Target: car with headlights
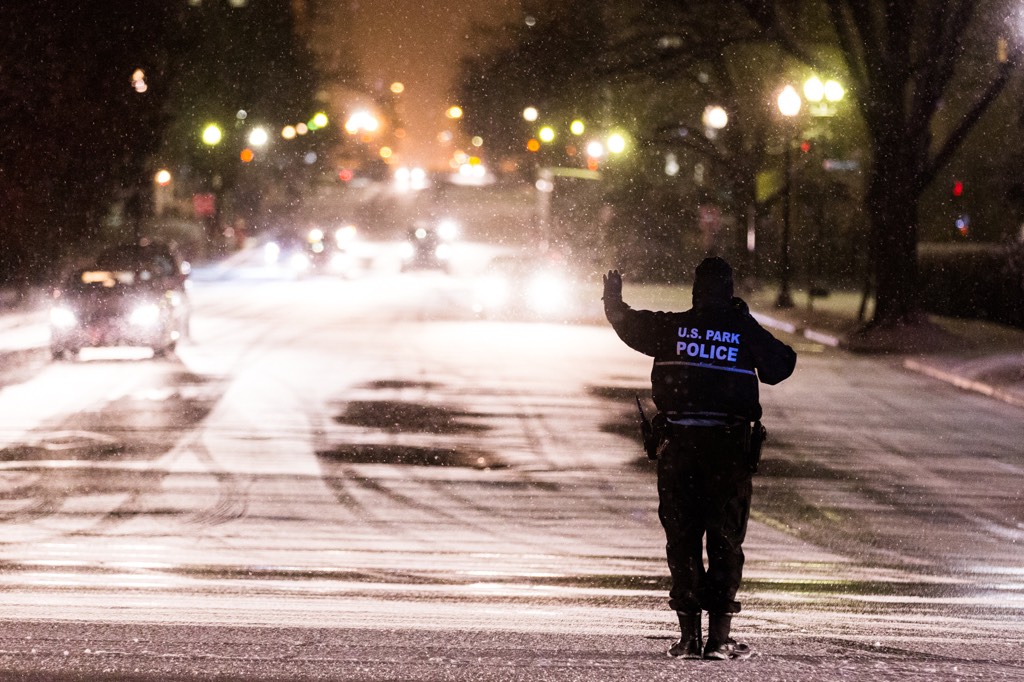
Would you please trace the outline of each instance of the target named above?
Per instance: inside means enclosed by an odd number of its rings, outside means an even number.
[[[554,321],[564,321],[575,317],[580,313],[572,271],[563,261],[531,254],[511,254],[494,257],[475,281],[472,294],[472,309],[480,317]]]
[[[415,226],[410,232],[408,238],[401,246],[402,271],[417,270],[440,270],[449,273],[451,266],[452,246],[457,234],[457,227],[453,221],[442,221],[435,225],[422,223]]]
[[[189,265],[165,245],[148,240],[108,248],[85,267],[77,268],[53,289],[50,310],[51,352],[54,359],[73,358],[84,348],[123,346],[151,348],[156,358],[173,353],[179,340],[188,336],[189,312],[188,287]]]

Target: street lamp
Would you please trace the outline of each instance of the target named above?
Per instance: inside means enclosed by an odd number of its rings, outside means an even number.
[[[794,307],[790,287],[790,257],[791,197],[792,172],[791,151],[792,143],[791,124],[787,124],[784,151],[784,160],[785,172],[783,190],[783,226],[780,265],[781,269],[780,280],[780,289],[776,302],[776,307],[783,308]],[[780,113],[790,121],[799,113],[802,106],[802,101],[800,96],[792,85],[786,85],[778,97],[777,102]]]

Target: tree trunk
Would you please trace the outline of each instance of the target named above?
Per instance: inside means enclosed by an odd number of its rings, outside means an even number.
[[[874,167],[868,190],[867,205],[870,224],[870,246],[875,278],[876,302],[871,327],[918,323],[921,319],[919,303],[917,272],[917,243],[918,233],[917,210],[919,194],[914,188],[913,162],[902,154],[876,150]]]

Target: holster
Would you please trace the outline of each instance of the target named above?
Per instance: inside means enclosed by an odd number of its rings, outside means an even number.
[[[653,417],[649,423],[642,425],[643,446],[649,460],[656,460],[661,453],[667,441],[666,437],[667,433],[668,421],[664,414],[659,412]]]
[[[749,469],[752,474],[757,473],[758,471],[763,445],[767,438],[767,431],[763,424],[759,421],[754,422],[749,432],[748,440],[746,444],[747,460]]]

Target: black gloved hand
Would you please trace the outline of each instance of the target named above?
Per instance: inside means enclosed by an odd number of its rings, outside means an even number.
[[[604,289],[602,300],[609,301],[622,301],[622,277],[618,270],[611,270],[603,277]]]
[[[735,310],[741,313],[745,314],[749,314],[749,307],[746,302],[742,299],[734,296],[730,300],[730,306]]]

